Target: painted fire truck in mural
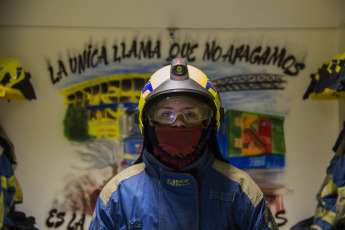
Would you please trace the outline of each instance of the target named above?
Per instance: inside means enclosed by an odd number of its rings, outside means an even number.
[[[130,110],[138,104],[141,90],[150,77],[148,74],[124,74],[122,75],[115,75],[98,78],[85,82],[79,83],[61,91],[60,93],[64,96],[65,100],[64,102],[68,109],[79,108],[83,108],[87,113],[87,120],[88,134],[92,137],[99,139],[103,138],[110,139],[122,137],[122,135],[127,133],[124,122],[127,120],[122,117],[126,116],[126,110]]]
[[[67,107],[64,122],[64,134],[66,138],[72,141],[82,142],[94,139],[108,139],[112,140],[121,139],[123,142],[123,155],[125,163],[133,162],[141,149],[142,145],[142,136],[136,131],[133,116],[134,109],[138,106],[141,90],[149,79],[150,74],[122,74],[120,75],[113,75],[99,78],[76,84],[61,91],[60,94],[64,96],[64,103]]]

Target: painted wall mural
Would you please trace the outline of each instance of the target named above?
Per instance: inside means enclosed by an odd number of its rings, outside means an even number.
[[[135,37],[111,44],[86,43],[79,51],[70,51],[55,61],[47,60],[47,75],[63,99],[66,111],[62,123],[65,137],[77,150],[72,153],[80,165],[70,165],[71,172],[66,173],[66,180],[52,202],[50,211],[47,215],[46,224],[48,228],[61,229],[86,229],[85,218],[91,216],[95,201],[101,189],[110,178],[133,163],[142,150],[142,137],[138,128],[134,123],[133,112],[137,105],[141,91],[153,72],[167,64],[175,57],[184,57],[188,64],[196,66],[206,73],[219,91],[222,104],[227,111],[228,117],[220,130],[219,137],[223,154],[227,158],[243,156],[254,163],[250,165],[236,165],[249,173],[262,189],[280,226],[286,224],[285,212],[283,198],[293,192],[284,182],[284,158],[286,153],[284,138],[284,120],[289,114],[289,108],[282,105],[290,99],[283,92],[289,87],[289,83],[303,71],[305,55],[300,52],[294,53],[292,49],[280,44],[275,44],[262,38],[260,43],[233,38],[223,39],[211,39],[206,36],[205,40],[199,39],[196,43],[186,35],[186,41],[158,38],[139,39]],[[229,123],[233,116],[234,111],[242,111],[237,119],[243,127],[237,130]],[[278,155],[282,157],[279,164],[269,165],[267,159]],[[262,156],[267,158],[264,164],[259,164]],[[256,115],[253,121],[244,119]],[[235,146],[240,152],[233,152]],[[243,128],[246,123],[248,128]],[[236,139],[234,143],[230,141]]]

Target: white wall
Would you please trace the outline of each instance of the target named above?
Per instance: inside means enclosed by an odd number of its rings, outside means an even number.
[[[306,38],[311,39],[308,45],[314,49],[308,51],[308,65],[304,73],[305,77],[291,84],[296,88],[290,89],[289,94],[297,93],[291,100],[291,112],[285,124],[287,151],[286,165],[287,185],[294,190],[292,195],[287,196],[285,203],[288,211],[288,224],[281,229],[288,229],[298,221],[313,215],[316,204],[315,195],[325,175],[326,168],[333,154],[331,150],[345,117],[344,104],[336,101],[302,101],[303,90],[307,88],[310,73],[316,70],[319,65],[344,50],[345,43],[341,39],[344,33],[344,19],[341,12],[345,9],[345,5],[342,1],[328,0],[282,1],[272,0],[222,1],[199,1],[193,0],[169,2],[156,0],[105,1],[46,1],[42,0],[26,1],[13,0],[0,2],[0,59],[11,57],[18,59],[32,75],[32,80],[38,99],[33,101],[0,101],[0,123],[14,143],[19,163],[16,173],[24,193],[24,203],[17,208],[36,217],[39,229],[44,229],[48,210],[45,203],[54,200],[54,192],[60,189],[58,182],[63,180],[64,160],[67,165],[68,151],[76,147],[65,140],[62,134],[62,122],[64,115],[63,97],[57,95],[58,91],[52,87],[47,70],[46,59],[52,58],[51,54],[63,57],[64,49],[80,46],[93,35],[92,39],[101,42],[103,38],[109,35],[130,34],[134,32],[161,31],[169,27],[176,27],[186,31],[217,32],[239,34],[263,33],[272,34],[285,34],[296,43],[300,40],[293,35],[300,36],[301,44],[307,44]],[[320,36],[313,41],[312,34]]]
[[[138,0],[124,1],[118,1],[104,0],[100,2],[75,0],[76,1],[67,1],[49,2],[37,0],[26,3],[17,0],[1,2],[1,14],[0,19],[2,25],[27,26],[88,27],[127,28],[165,28],[169,27],[190,28],[224,28],[231,29],[238,28],[242,29],[267,28],[335,28],[337,24],[339,10],[338,5],[340,1],[310,0],[300,1],[296,0],[284,1],[265,0],[227,1],[222,0],[210,1],[203,0],[198,2],[191,0],[186,1],[164,2],[158,0],[142,1]]]
[[[338,34],[339,32],[339,53],[342,53],[345,49],[345,42],[343,38],[344,38],[345,32],[345,17],[343,13],[341,11],[345,6],[345,2],[343,1],[339,1],[339,10],[340,12],[338,18],[339,16]],[[339,102],[339,127],[343,128],[343,123],[345,120],[345,101],[343,100]]]

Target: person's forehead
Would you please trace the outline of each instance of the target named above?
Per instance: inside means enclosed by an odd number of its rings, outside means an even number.
[[[169,106],[173,106],[175,105],[180,107],[183,106],[197,106],[201,104],[202,104],[199,100],[193,97],[185,96],[171,96],[164,98],[165,99],[159,101],[157,105],[159,107]]]

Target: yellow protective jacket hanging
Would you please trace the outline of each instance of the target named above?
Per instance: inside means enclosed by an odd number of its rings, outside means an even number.
[[[343,224],[345,220],[345,153],[345,122],[344,124],[344,128],[340,134],[333,149],[335,152],[335,156],[331,159],[330,165],[327,169],[327,174],[319,191],[317,195],[318,204],[315,211],[313,224],[310,229],[316,230],[335,229],[339,229],[338,226]],[[343,227],[339,228],[343,230]]]

